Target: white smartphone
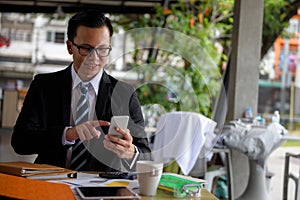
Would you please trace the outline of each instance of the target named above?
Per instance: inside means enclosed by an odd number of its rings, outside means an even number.
[[[117,127],[119,127],[121,129],[126,129],[128,124],[129,118],[129,116],[113,116],[111,119],[108,134],[112,135],[116,137],[122,138],[123,136],[114,129]]]

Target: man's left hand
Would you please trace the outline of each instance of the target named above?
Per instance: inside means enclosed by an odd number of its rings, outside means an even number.
[[[105,139],[103,142],[105,148],[115,153],[119,158],[123,158],[129,161],[130,161],[133,159],[135,152],[135,148],[133,144],[132,145],[133,139],[128,128],[123,130],[119,128],[116,128],[116,131],[122,135],[124,137],[120,138],[107,134],[105,135]]]

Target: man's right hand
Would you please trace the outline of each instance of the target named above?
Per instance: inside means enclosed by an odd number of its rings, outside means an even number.
[[[79,137],[81,141],[88,140],[89,140],[95,137],[95,138],[99,138],[101,133],[100,131],[96,129],[96,127],[103,126],[109,126],[110,124],[110,122],[99,120],[95,120],[97,121],[88,121],[78,125],[71,128],[67,129],[66,134],[66,139],[70,141],[75,140],[77,140]]]

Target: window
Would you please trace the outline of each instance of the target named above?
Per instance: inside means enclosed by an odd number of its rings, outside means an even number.
[[[51,42],[52,40],[52,32],[51,31],[47,31],[46,40],[47,42]]]
[[[15,38],[14,39],[18,41],[24,41],[24,32],[23,32],[19,30],[18,29],[15,33]]]
[[[1,31],[1,33],[4,37],[9,38],[10,38],[10,32],[8,28],[3,28]]]
[[[62,44],[65,43],[65,33],[63,32],[59,32],[48,30],[46,33],[46,41],[52,43],[58,43]]]
[[[64,32],[55,32],[55,38],[54,42],[57,43],[64,43],[65,41],[65,39],[64,34],[65,36]]]
[[[26,43],[27,42],[31,42],[32,40],[32,34],[30,33],[26,33],[25,38]]]
[[[8,30],[4,30],[2,31],[4,36],[12,40],[16,41],[20,41],[31,42],[32,38],[32,33],[27,30],[17,29],[12,29]]]

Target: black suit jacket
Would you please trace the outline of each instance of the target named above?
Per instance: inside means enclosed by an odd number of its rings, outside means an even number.
[[[62,135],[65,127],[70,126],[71,96],[72,88],[71,65],[65,69],[52,73],[36,75],[31,83],[23,104],[22,110],[19,115],[13,130],[12,141],[11,143],[16,153],[24,155],[33,154],[39,154],[35,163],[46,163],[58,166],[65,167],[68,145],[62,145]],[[147,138],[144,129],[144,122],[139,102],[134,89],[129,85],[115,79],[104,71],[100,83],[95,109],[97,119],[109,121],[113,115],[130,115],[128,127],[133,137],[133,143],[138,149],[140,153],[139,159],[150,159],[150,151]],[[115,168],[119,168],[122,160],[117,158],[113,153],[103,148],[103,136],[107,133],[108,127],[101,127],[102,133],[100,139],[92,139],[88,144],[93,151],[88,158],[88,168],[85,170],[94,170],[101,171],[109,169],[113,164]]]

